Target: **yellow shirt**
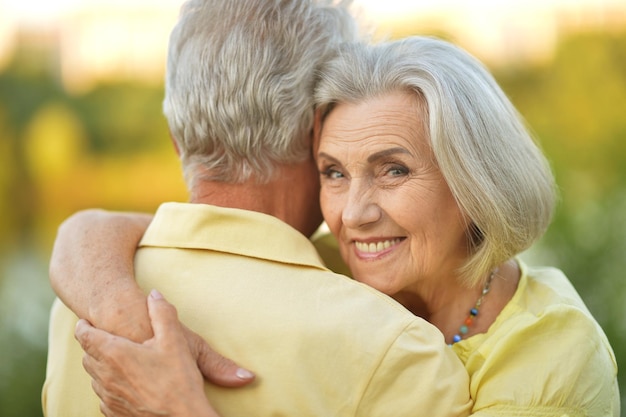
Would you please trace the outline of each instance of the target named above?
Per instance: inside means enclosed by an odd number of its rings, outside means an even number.
[[[453,345],[454,350],[465,364],[470,377],[471,396],[475,403],[471,416],[517,417],[620,416],[620,400],[617,381],[617,367],[614,354],[605,335],[571,284],[561,271],[553,268],[531,268],[518,260],[522,274],[516,292],[487,333],[474,336]],[[329,268],[344,273],[347,269],[338,253],[338,246],[333,236],[322,232],[314,237],[314,242]]]
[[[474,403],[473,416],[539,416],[599,417],[620,415],[616,360],[607,338],[563,273],[555,268],[530,268],[519,261],[522,272],[521,278],[515,294],[486,333],[473,336],[453,345],[454,350],[465,364],[471,380],[470,390]]]
[[[259,213],[201,205],[167,203],[161,206],[143,239],[135,260],[137,281],[146,290],[156,288],[177,307],[181,320],[208,340],[218,350],[259,375],[258,381],[244,389],[223,389],[206,384],[207,395],[222,416],[367,416],[466,416],[471,408],[467,371],[435,327],[411,314],[393,300],[372,289],[326,269],[310,241],[293,229],[275,218]],[[98,416],[98,398],[91,392],[89,376],[82,370],[80,348],[72,336],[76,317],[57,301],[52,311],[47,376],[42,397],[46,417]]]

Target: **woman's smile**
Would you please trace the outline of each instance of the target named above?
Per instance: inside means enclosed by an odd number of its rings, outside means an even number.
[[[381,257],[392,251],[403,239],[397,238],[392,239],[376,240],[363,241],[354,240],[355,250],[358,257],[365,259],[371,259]]]

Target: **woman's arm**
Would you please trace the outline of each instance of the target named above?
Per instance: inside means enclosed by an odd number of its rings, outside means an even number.
[[[152,335],[145,295],[135,281],[133,262],[136,249],[152,218],[150,214],[110,212],[100,210],[86,210],[74,214],[60,225],[52,253],[49,272],[52,288],[63,302],[81,318],[86,319],[96,327],[138,342],[149,339]]]
[[[52,287],[62,301],[79,317],[87,320],[97,328],[135,342],[143,342],[154,337],[145,295],[135,281],[133,261],[138,244],[152,219],[151,215],[135,213],[109,212],[101,210],[86,210],[74,214],[61,225],[54,245],[50,266],[50,279]],[[209,381],[221,386],[234,387],[245,385],[254,380],[254,375],[216,352],[199,336],[182,325],[186,342],[201,372]]]

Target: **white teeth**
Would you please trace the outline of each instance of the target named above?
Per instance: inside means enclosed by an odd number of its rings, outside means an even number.
[[[395,239],[391,240],[387,240],[375,243],[367,243],[355,241],[356,248],[361,252],[372,253],[380,252],[398,243],[399,243],[400,239]]]

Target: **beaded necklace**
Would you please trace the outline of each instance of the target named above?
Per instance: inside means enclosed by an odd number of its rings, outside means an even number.
[[[470,309],[468,317],[465,319],[464,324],[460,326],[459,331],[453,337],[451,345],[456,343],[462,340],[464,336],[468,333],[470,327],[473,323],[474,319],[479,313],[479,309],[481,305],[486,294],[489,293],[491,284],[494,277],[497,271],[497,267],[496,269],[492,270],[489,276],[486,281],[481,294],[477,300],[473,308]]]

